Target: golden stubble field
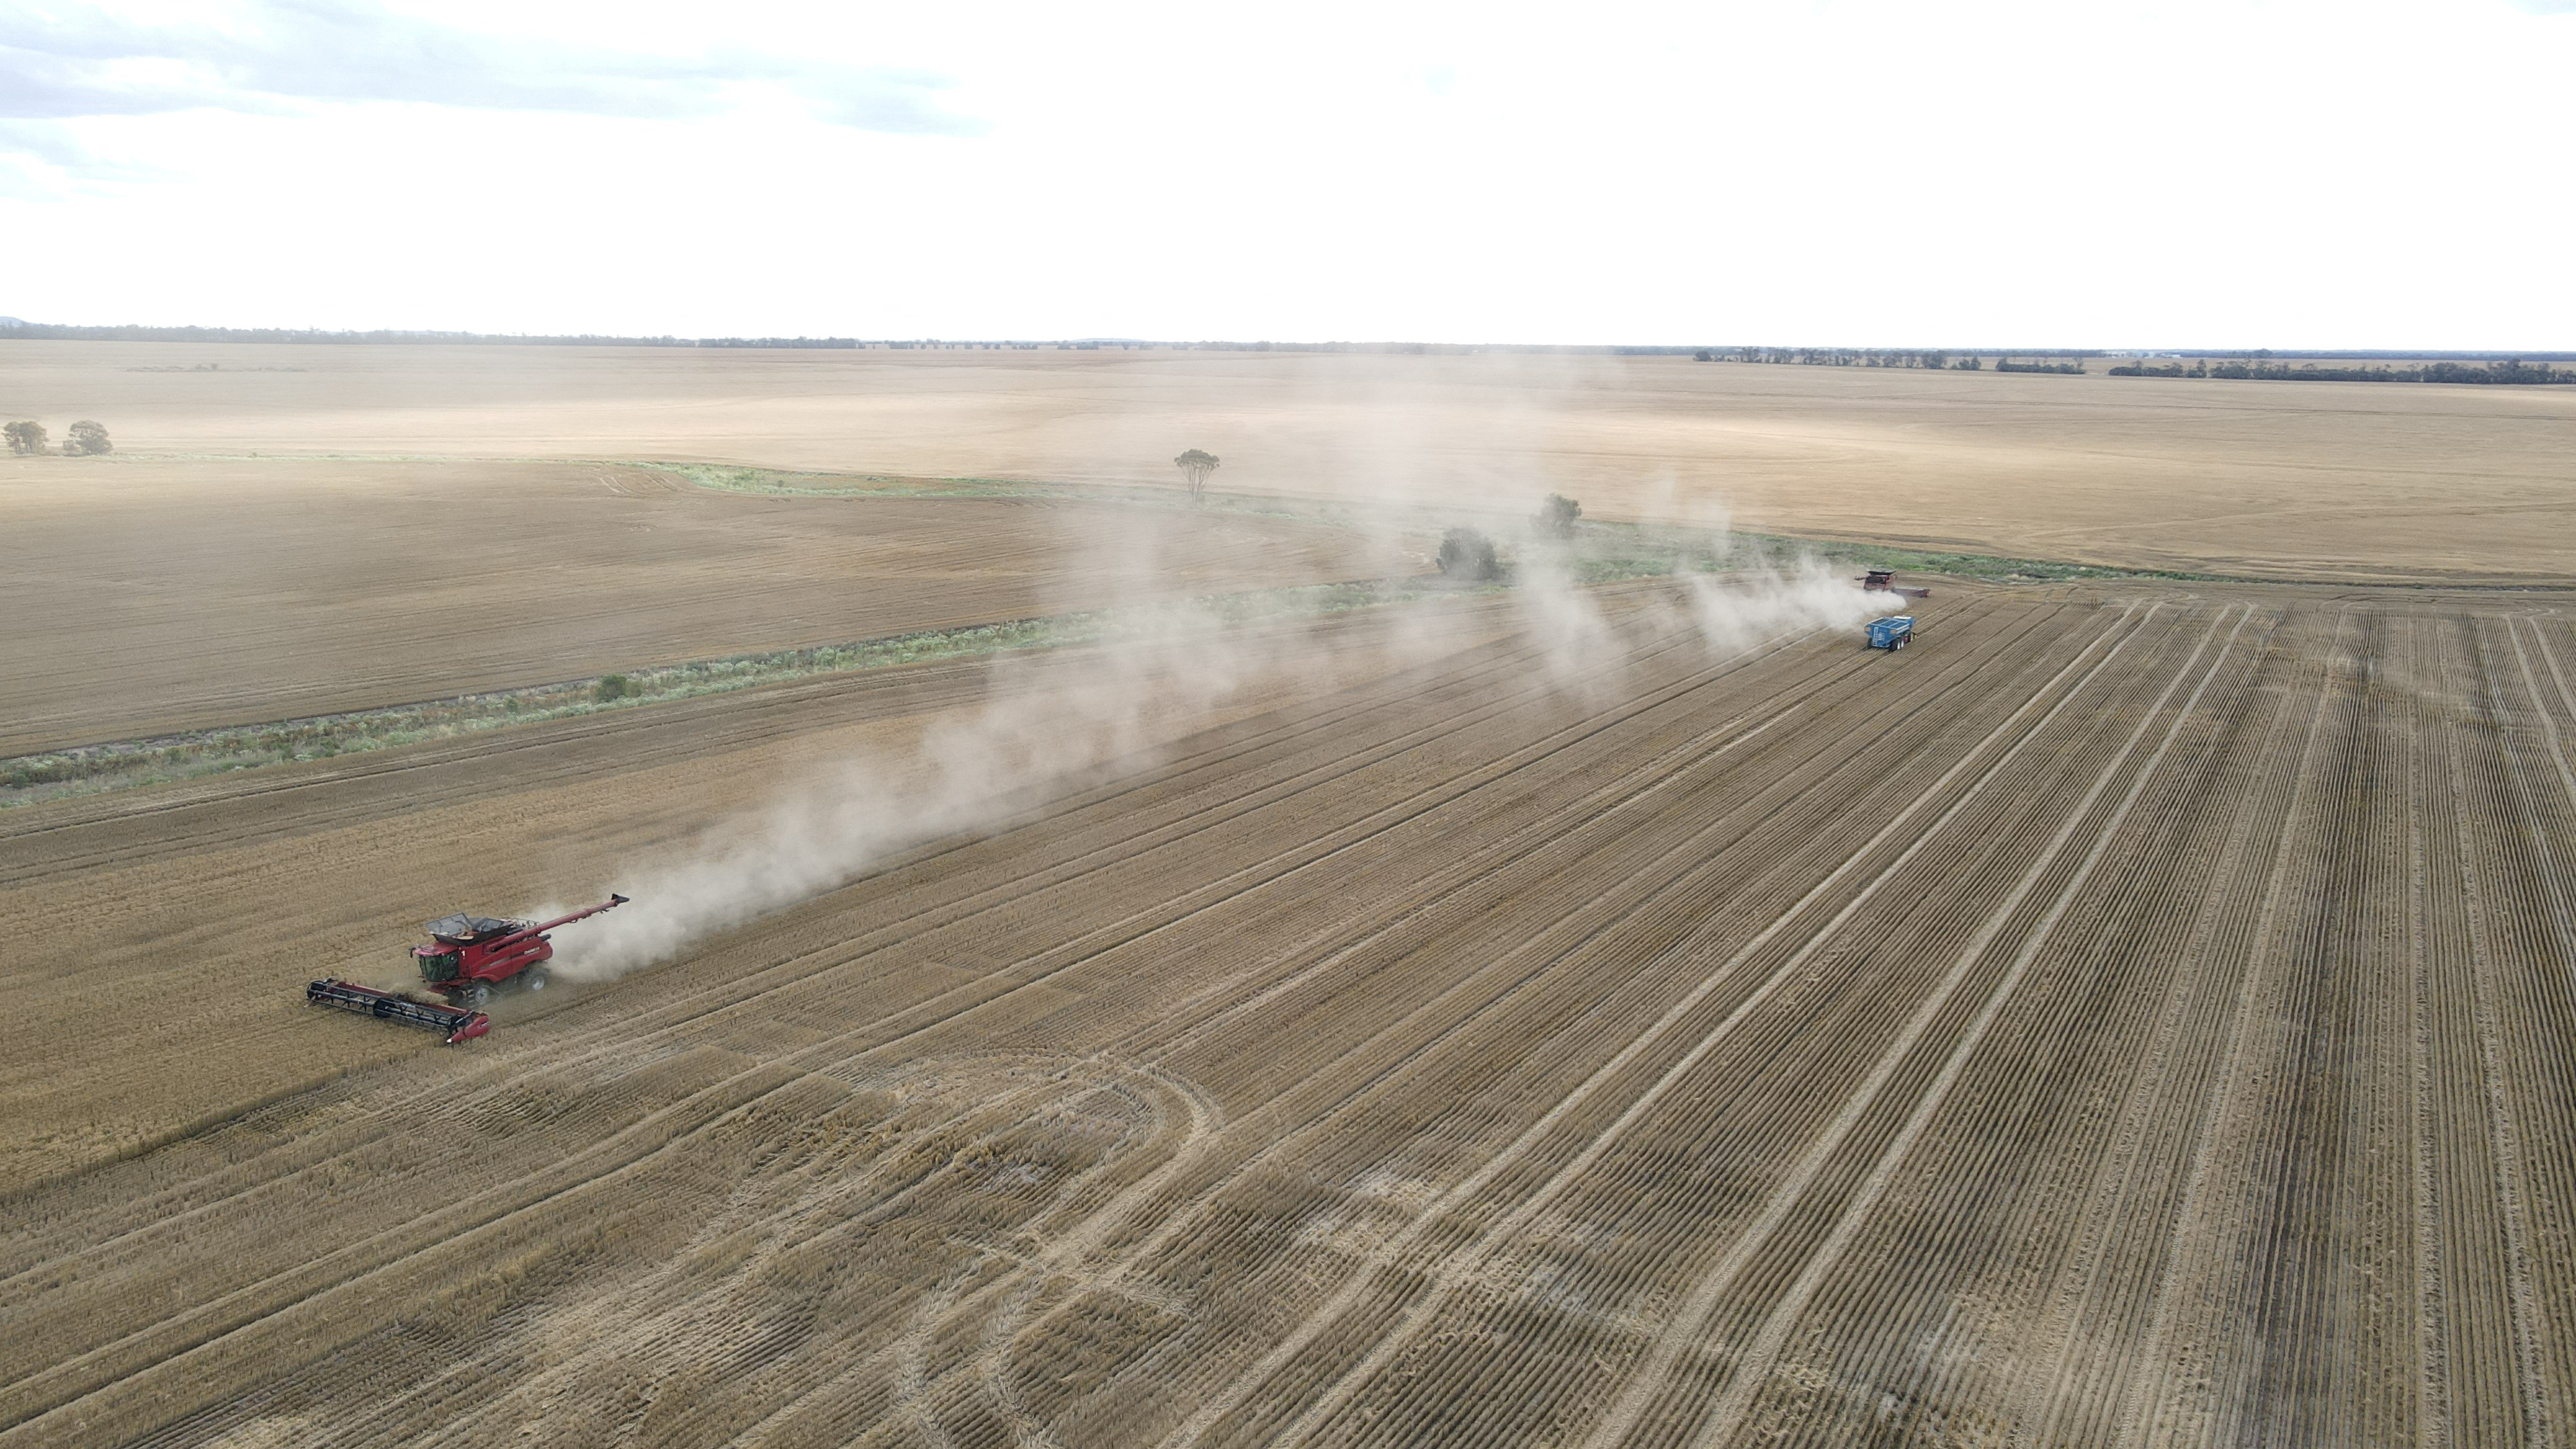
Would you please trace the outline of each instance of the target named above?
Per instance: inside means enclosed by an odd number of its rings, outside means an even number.
[[[2559,579],[2576,538],[2576,389],[2253,383],[2000,374],[1706,364],[1671,357],[1389,356],[1151,351],[806,351],[444,346],[245,346],[18,342],[0,345],[0,412],[43,419],[59,434],[74,417],[100,418],[125,448],[190,453],[346,453],[540,458],[693,459],[828,470],[1090,482],[1175,482],[1166,460],[1195,445],[1225,458],[1218,486],[1339,498],[1438,497],[1519,509],[1552,488],[1612,517],[1665,509],[1730,509],[1745,525],[1795,533],[1909,540],[1971,551],[2286,577]],[[137,371],[211,363],[217,373]]]
[[[0,347],[0,351],[11,413],[107,420],[126,453],[0,467],[17,712],[52,711],[30,739],[357,702],[1147,594],[1378,572],[1382,540],[1292,520],[976,499],[774,499],[678,487],[619,458],[1137,482],[1193,442],[1225,455],[1231,486],[1513,509],[1553,486],[1612,512],[1727,504],[1772,526],[2323,576],[2338,583],[1936,584],[1914,649],[1865,652],[1810,588],[1522,587],[1229,632],[805,680],[0,813],[0,1445],[906,1445],[2557,1444],[2576,1416],[2576,594],[2555,588],[2567,400],[2555,394],[1848,373],[1632,362],[1135,354],[722,354],[494,349]],[[500,1003],[494,1034],[466,1047],[300,1004],[310,976],[385,977],[426,917],[685,885],[690,861],[750,890],[800,875],[808,814],[837,795],[920,807],[846,873],[616,978]],[[478,594],[423,563],[465,520],[567,540]],[[915,778],[995,786],[1008,808],[942,813]],[[2350,576],[2458,571],[2518,590],[2363,586]],[[305,372],[130,373],[200,359]]]
[[[583,885],[686,829],[690,804],[747,804],[786,754],[812,766],[976,683],[950,667],[538,727],[511,741],[33,808],[0,820],[12,1031],[57,1065],[10,1082],[13,1134],[79,1113],[163,1124],[155,1143],[14,1142],[70,1170],[11,1191],[0,1241],[0,1444],[1133,1444],[1552,1443],[2534,1444],[2552,1442],[2576,1392],[2576,1019],[2566,846],[2576,838],[2576,639],[2563,618],[2474,599],[2341,600],[2268,590],[1946,590],[1921,645],[1893,656],[1814,632],[1713,651],[1636,586],[1607,597],[1616,640],[1570,674],[1499,597],[1451,605],[1438,638],[1318,688],[1270,691],[1014,822],[944,840],[640,975],[515,1010],[469,1049],[293,1004],[300,977],[399,945],[405,881],[505,892],[514,867]],[[1336,658],[1368,658],[1396,615],[1341,620]]]

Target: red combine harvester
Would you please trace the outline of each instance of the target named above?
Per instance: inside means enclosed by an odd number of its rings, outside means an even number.
[[[554,952],[546,932],[626,903],[627,897],[613,894],[605,902],[541,923],[453,914],[427,923],[433,943],[412,948],[409,954],[425,984],[447,1000],[444,1005],[331,978],[309,982],[306,1000],[444,1032],[449,1045],[483,1035],[491,1025],[483,1010],[495,988],[516,980],[527,991],[543,990],[549,978],[544,966]]]
[[[1894,572],[1890,570],[1872,570],[1863,575],[1860,581],[1864,591],[1878,591],[1893,592],[1908,599],[1929,599],[1932,592],[1927,588],[1901,587],[1894,583]]]

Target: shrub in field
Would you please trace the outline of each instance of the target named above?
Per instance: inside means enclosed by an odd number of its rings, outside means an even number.
[[[1543,502],[1533,520],[1534,529],[1542,535],[1560,538],[1571,537],[1575,523],[1583,512],[1579,502],[1551,492]]]
[[[43,425],[32,421],[13,421],[0,428],[0,434],[4,434],[11,454],[21,456],[41,454],[45,451],[47,434]]]
[[[72,455],[103,455],[112,451],[112,444],[106,429],[97,421],[83,420],[72,423],[68,431],[63,451]]]
[[[628,677],[622,674],[610,674],[599,680],[593,692],[594,701],[602,703],[611,702],[637,692]]]
[[[1478,581],[1491,580],[1499,575],[1499,566],[1493,545],[1481,532],[1469,527],[1453,527],[1445,533],[1436,560],[1440,571],[1449,578]]]

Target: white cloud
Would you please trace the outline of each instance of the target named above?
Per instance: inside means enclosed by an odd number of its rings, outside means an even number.
[[[211,109],[290,114],[313,102],[406,102],[496,110],[651,118],[698,117],[729,111],[746,88],[774,87],[812,102],[817,116],[831,123],[897,133],[952,133],[975,128],[935,104],[943,79],[927,72],[841,65],[735,44],[721,44],[682,55],[653,53],[585,39],[491,33],[352,0],[260,0],[206,17],[143,17],[95,6],[42,10],[23,1],[0,4],[0,117],[54,119]]]
[[[1458,6],[849,8],[748,0],[725,8],[462,0],[422,13],[263,5],[217,26],[125,9],[48,20],[66,82],[19,107],[93,107],[56,128],[94,164],[152,165],[169,179],[108,180],[49,204],[0,200],[19,260],[0,309],[39,318],[650,333],[1973,344],[2576,347],[2576,293],[2552,254],[2576,218],[2562,175],[2564,75],[2576,72],[2576,26],[2495,0],[2179,0],[2153,7],[2026,0],[1937,5],[1880,0],[1533,9]],[[188,266],[162,265],[151,241],[181,227],[196,241]]]

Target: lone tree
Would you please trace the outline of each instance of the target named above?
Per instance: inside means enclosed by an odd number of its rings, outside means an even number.
[[[1467,527],[1453,527],[1445,533],[1435,561],[1443,575],[1458,580],[1485,581],[1497,577],[1500,571],[1493,544],[1478,530]]]
[[[0,434],[4,434],[11,454],[21,456],[41,454],[45,451],[47,434],[43,425],[32,421],[14,421],[0,428]]]
[[[84,420],[73,423],[68,430],[64,451],[73,455],[103,455],[112,451],[112,444],[105,428],[96,421]]]
[[[1174,463],[1185,475],[1189,494],[1194,502],[1202,501],[1207,476],[1220,465],[1217,457],[1200,449],[1193,448],[1174,458]]]
[[[1549,493],[1532,521],[1537,533],[1562,539],[1572,536],[1574,525],[1583,512],[1579,502],[1554,493]]]

